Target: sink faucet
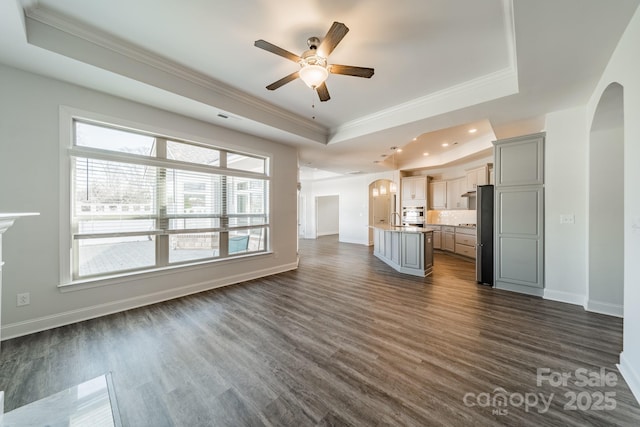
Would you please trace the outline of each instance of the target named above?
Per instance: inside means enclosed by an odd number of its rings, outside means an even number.
[[[401,219],[400,214],[397,212],[393,212],[392,215],[391,221],[392,225],[396,226],[398,225],[402,225],[401,222],[402,222]],[[398,219],[398,223],[395,223],[394,219],[396,218],[396,215]]]

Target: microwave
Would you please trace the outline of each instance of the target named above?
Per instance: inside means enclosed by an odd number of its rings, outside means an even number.
[[[425,208],[420,206],[406,206],[402,208],[402,220],[403,224],[408,225],[421,225],[425,223]]]

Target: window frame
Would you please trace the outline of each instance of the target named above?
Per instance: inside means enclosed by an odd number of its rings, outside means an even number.
[[[273,157],[271,153],[234,145],[224,144],[205,138],[186,135],[178,131],[167,131],[151,125],[137,123],[115,117],[80,110],[65,106],[60,106],[60,184],[61,192],[60,225],[60,288],[66,287],[73,288],[87,284],[91,287],[131,280],[159,273],[175,273],[178,269],[201,268],[220,262],[231,262],[243,259],[271,254],[271,240],[272,182],[271,177],[272,173]],[[264,192],[266,213],[262,214],[226,214],[226,208],[220,213],[221,223],[216,231],[220,237],[220,248],[218,256],[184,261],[177,261],[158,264],[158,256],[153,267],[130,270],[125,270],[89,276],[75,277],[74,239],[74,213],[73,164],[76,157],[84,157],[160,167],[169,167],[179,170],[202,172],[223,177],[234,177],[264,180],[265,184]],[[156,157],[133,154],[75,145],[75,122],[81,122],[109,128],[147,135],[157,138],[219,150],[221,159],[228,153],[232,153],[264,160],[264,174],[219,166],[211,166],[163,158],[156,153]],[[227,244],[229,235],[236,231],[257,229],[261,227],[264,238],[264,249],[240,254],[227,254]],[[229,217],[256,216],[264,215],[264,224],[228,227]],[[213,232],[213,230],[167,230],[157,233],[157,237],[161,236],[166,237],[167,251],[169,235],[202,232]],[[160,213],[156,211],[156,219],[161,220]],[[184,213],[180,218],[190,216]],[[170,258],[162,256],[167,262]],[[173,217],[165,216],[162,220]],[[221,181],[226,184],[226,178]]]

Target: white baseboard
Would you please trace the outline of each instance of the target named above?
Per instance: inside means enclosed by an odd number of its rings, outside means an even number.
[[[9,339],[82,321],[165,301],[209,290],[292,270],[297,269],[297,262],[261,270],[249,272],[185,286],[106,303],[32,319],[25,321],[2,325],[1,336],[3,341]]]
[[[360,245],[369,246],[368,243],[368,241],[364,240],[347,239],[340,238],[339,241],[341,243],[357,244]]]
[[[634,368],[626,357],[623,351],[620,355],[620,362],[617,366],[619,370],[633,394],[639,404],[640,402],[640,375]]]
[[[340,233],[337,231],[331,231],[327,232],[318,232],[317,235],[319,237],[333,235],[337,235]]]
[[[545,288],[543,298],[554,301],[572,304],[576,305],[585,306],[585,295],[561,291],[557,291]]]
[[[608,315],[623,318],[623,305],[607,303],[592,300],[588,300],[585,308],[588,311]]]

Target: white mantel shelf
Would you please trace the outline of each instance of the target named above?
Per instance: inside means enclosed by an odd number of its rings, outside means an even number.
[[[8,228],[12,226],[15,220],[22,217],[35,216],[41,215],[39,213],[33,212],[29,212],[25,213],[0,213],[0,234],[4,233]]]

